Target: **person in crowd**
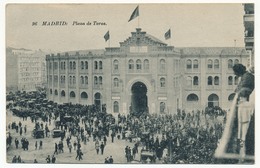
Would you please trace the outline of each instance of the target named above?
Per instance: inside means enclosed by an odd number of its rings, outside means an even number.
[[[27,129],[27,125],[25,125],[24,128],[24,132],[26,135]]]
[[[20,136],[22,136],[23,130],[22,126],[21,128],[20,126]]]
[[[74,149],[75,150],[76,150],[77,144],[76,139],[73,143]]]
[[[38,146],[38,142],[36,140],[35,145],[35,150],[37,150]]]
[[[69,149],[70,154],[72,149],[72,145],[73,144],[69,143],[68,147]]]
[[[58,146],[56,142],[54,148],[55,146],[55,149],[54,154],[58,154]]]
[[[100,149],[98,138],[95,143],[95,145],[96,153],[99,154],[99,147]]]
[[[106,136],[103,137],[104,145],[106,145],[107,140]]]
[[[17,163],[17,158],[15,154],[12,160],[12,163]]]
[[[47,163],[51,163],[51,159],[49,154],[46,159],[45,159]]]
[[[108,164],[109,163],[108,158],[105,158],[105,162],[103,163]]]
[[[17,150],[18,148],[19,142],[17,138],[15,138],[15,144]]]
[[[42,149],[43,143],[42,139],[41,141],[40,139],[39,145],[39,149]]]
[[[53,154],[52,156],[51,163],[55,163],[56,162],[56,158]]]
[[[103,155],[105,146],[103,142],[102,141],[100,147],[101,151],[101,155]]]
[[[108,160],[109,163],[112,164],[113,164],[114,161],[112,156],[110,156],[110,158]]]
[[[20,155],[18,155],[17,159],[17,163],[22,163],[22,161]]]

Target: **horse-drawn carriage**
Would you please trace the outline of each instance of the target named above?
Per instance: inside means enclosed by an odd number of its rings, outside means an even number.
[[[32,132],[32,136],[37,139],[40,138],[44,138],[44,130],[42,129],[34,129]]]

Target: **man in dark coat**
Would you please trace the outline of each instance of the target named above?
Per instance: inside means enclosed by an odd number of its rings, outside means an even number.
[[[105,146],[103,142],[102,142],[100,146],[101,152],[102,156],[104,151]]]

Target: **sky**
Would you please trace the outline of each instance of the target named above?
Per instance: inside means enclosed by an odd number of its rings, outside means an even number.
[[[244,12],[242,3],[194,4],[176,4],[139,4],[139,17],[129,22],[128,21],[132,13],[138,4],[47,4],[43,5],[35,4],[26,4],[20,5],[10,4],[6,6],[6,46],[17,48],[24,48],[36,50],[38,49],[49,50],[60,52],[76,50],[99,49],[103,49],[106,47],[119,47],[119,43],[127,39],[138,26],[148,33],[156,37],[169,45],[177,47],[244,47],[244,35],[243,16]],[[68,23],[66,26],[42,26],[43,21],[64,21]],[[170,27],[172,34],[171,39],[165,40],[163,35]],[[110,32],[110,41],[105,42],[103,35],[109,30]],[[72,25],[74,21],[82,23],[91,22],[92,25]],[[93,25],[94,21],[105,23],[107,25]],[[32,22],[37,22],[37,26],[32,26]]]

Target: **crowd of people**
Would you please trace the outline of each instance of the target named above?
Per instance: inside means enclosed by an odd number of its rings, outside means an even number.
[[[13,99],[7,107],[12,110],[12,108],[21,109],[15,114],[24,112],[21,110],[30,111],[35,111],[37,114],[26,113],[26,117],[30,117],[33,124],[38,128],[45,129],[46,137],[50,131],[48,127],[55,123],[55,128],[64,131],[64,133],[59,142],[54,144],[53,156],[64,153],[64,142],[70,154],[73,148],[76,152],[75,159],[81,161],[86,151],[82,151],[81,144],[87,145],[89,141],[93,141],[97,155],[102,154],[103,156],[107,143],[114,143],[115,139],[122,140],[128,140],[133,143],[133,147],[127,146],[125,150],[126,163],[135,160],[139,148],[141,149],[139,155],[143,151],[147,151],[155,153],[154,159],[162,163],[179,163],[177,162],[202,164],[217,163],[213,156],[214,151],[222,134],[224,125],[223,121],[223,117],[218,119],[207,114],[203,111],[198,110],[190,112],[178,110],[176,114],[144,114],[139,117],[134,116],[129,114],[125,115],[120,113],[116,116],[106,113],[106,108],[104,104],[101,111],[100,106],[90,105],[86,106],[69,104],[58,105],[54,103],[51,105],[43,105],[39,108],[38,106],[32,106],[28,107],[23,104],[19,104],[21,97],[17,99]],[[22,138],[21,143],[24,150],[28,150],[29,141]],[[35,149],[42,147],[42,141],[35,141]],[[19,121],[18,129],[25,133],[26,126],[22,127]],[[113,163],[112,155],[110,158],[105,158],[105,163]],[[45,162],[52,163],[50,156],[48,156]],[[9,130],[12,126],[11,122],[8,126]],[[22,115],[18,115],[20,118],[25,120]],[[15,139],[17,148],[19,144]],[[36,112],[41,111],[40,115]],[[65,121],[70,118],[69,122]]]

